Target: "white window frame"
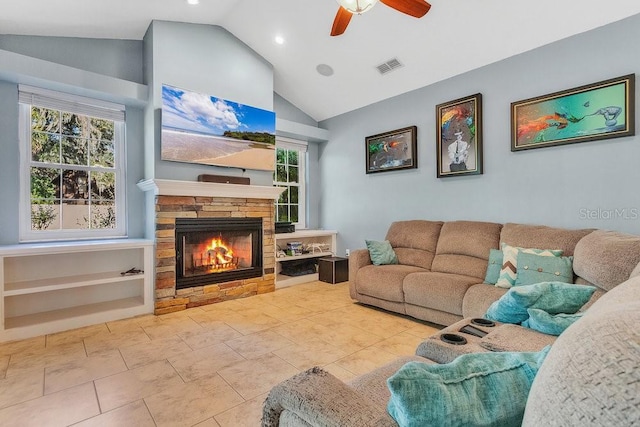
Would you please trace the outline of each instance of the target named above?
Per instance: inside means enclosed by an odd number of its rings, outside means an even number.
[[[293,223],[297,229],[306,229],[307,204],[306,191],[308,177],[307,176],[307,154],[308,142],[306,141],[276,136],[276,148],[298,151],[298,183],[279,182],[274,179],[274,185],[279,187],[294,186],[298,187],[298,222]],[[276,201],[276,222],[277,220],[277,199]],[[273,177],[277,177],[276,172]]]
[[[125,144],[125,106],[118,104],[19,84],[19,101],[20,187],[19,212],[19,242],[99,239],[126,237],[126,167]],[[32,162],[31,155],[31,106],[37,106],[100,118],[114,121],[114,167],[113,171],[116,175],[115,189],[116,221],[114,228],[104,229],[68,229],[46,230],[32,230],[31,215],[31,165],[45,165],[37,162]],[[103,168],[94,168],[90,166],[82,166],[83,170],[103,170]]]

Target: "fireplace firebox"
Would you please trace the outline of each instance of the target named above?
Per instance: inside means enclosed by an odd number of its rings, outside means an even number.
[[[262,276],[263,271],[262,236],[262,218],[176,218],[176,288],[180,289]]]

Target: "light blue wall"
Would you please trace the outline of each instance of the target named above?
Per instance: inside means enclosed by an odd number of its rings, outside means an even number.
[[[321,194],[321,183],[319,157],[320,144],[315,142],[310,142],[308,146],[307,159],[307,177],[308,177],[306,190],[307,206],[307,228],[312,229],[316,229],[320,228],[319,203],[319,199]]]
[[[126,107],[126,118],[127,164],[126,170],[127,204],[127,227],[129,237],[136,238],[145,236],[145,204],[140,190],[136,185],[140,180],[144,179],[144,170],[143,166],[144,162],[144,113],[142,108]]]
[[[195,181],[200,174],[213,174],[249,177],[254,185],[272,185],[272,172],[249,170],[244,172],[240,169],[182,163],[160,160],[160,119],[162,102],[161,87],[165,84],[218,97],[239,103],[273,111],[273,68],[269,63],[223,28],[216,26],[160,21],[153,21],[144,39],[145,75],[151,93],[145,116],[147,127],[146,141],[147,161],[152,160],[149,156],[153,153],[153,162],[146,165],[145,172],[147,178]]]
[[[291,103],[276,93],[274,91],[274,109],[277,113],[278,119],[285,119],[294,122],[316,127],[318,126],[318,122]]]
[[[18,183],[19,173],[18,115],[18,93],[17,84],[0,81],[0,181],[3,185],[0,185],[0,244],[13,244],[18,242],[19,235],[18,231],[19,189]]]
[[[143,45],[142,41],[132,40],[93,39],[79,38],[51,37],[14,35],[0,35],[0,49],[1,49],[52,62],[66,65],[80,69],[139,83],[143,83],[142,64],[142,53]]]
[[[510,152],[510,103],[520,100],[636,72],[640,67],[638,41],[640,37],[640,15],[569,38],[415,91],[321,122],[320,126],[331,131],[331,140],[321,146],[319,157],[321,189],[318,201],[321,226],[339,231],[339,254],[346,248],[362,248],[366,239],[383,239],[391,221],[409,219],[457,220],[462,219],[501,222],[519,222],[573,228],[602,228],[640,234],[640,136],[531,150],[514,153]],[[435,105],[479,92],[483,94],[484,133],[484,175],[436,179],[436,141]],[[364,137],[411,125],[418,126],[418,169],[365,175]]]

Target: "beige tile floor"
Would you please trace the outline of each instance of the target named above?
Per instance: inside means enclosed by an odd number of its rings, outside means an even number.
[[[435,326],[354,303],[349,297],[347,282],[333,286],[319,281],[278,290],[273,293],[196,308],[163,316],[143,316],[15,342],[0,344],[0,426],[181,426],[220,427],[259,426],[262,404],[269,390],[280,381],[313,366],[321,366],[344,381],[367,372],[401,355],[412,354],[421,340],[436,332]]]

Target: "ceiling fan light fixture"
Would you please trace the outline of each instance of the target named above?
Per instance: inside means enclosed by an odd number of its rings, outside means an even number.
[[[379,0],[336,0],[339,5],[345,9],[353,14],[361,14],[366,12],[370,10]]]

